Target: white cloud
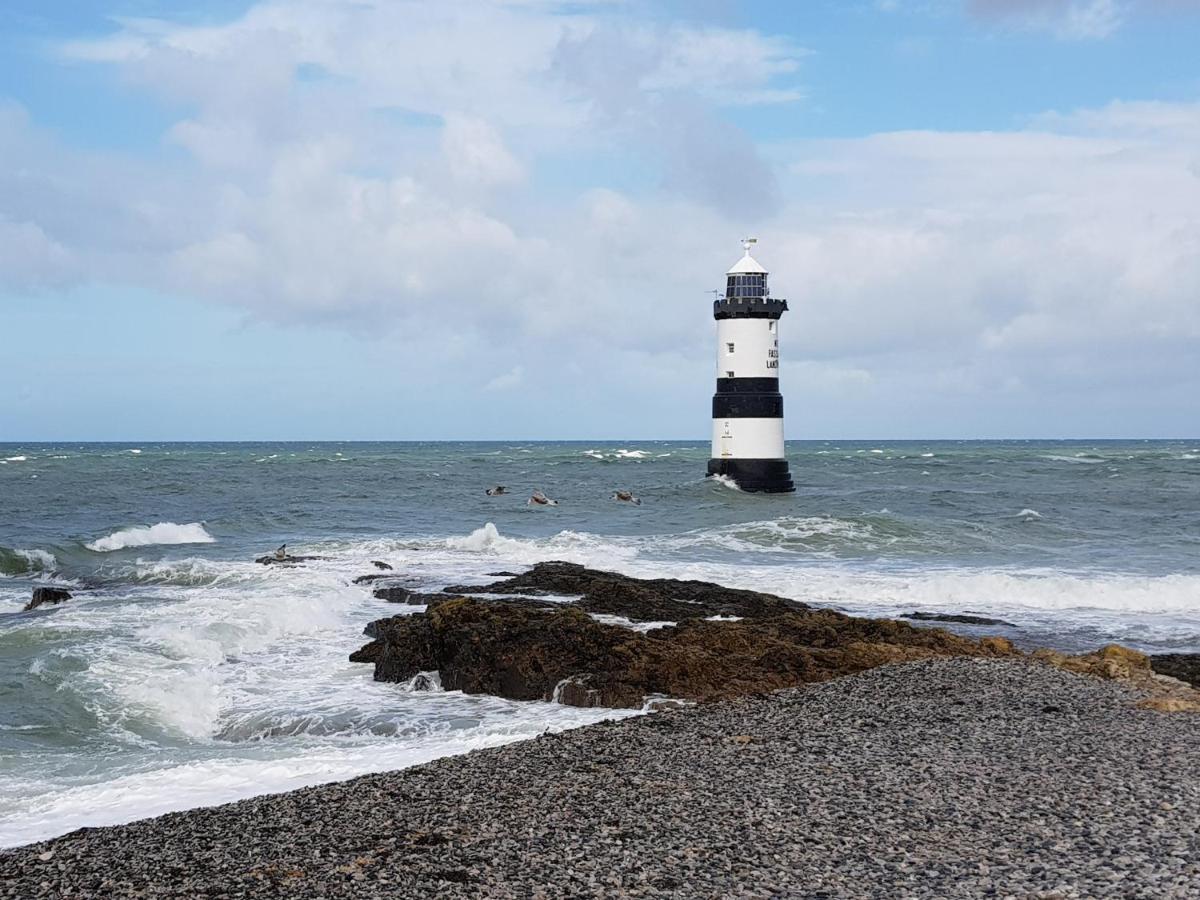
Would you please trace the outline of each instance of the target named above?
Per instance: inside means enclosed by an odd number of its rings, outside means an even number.
[[[977,15],[997,20],[1009,25],[1029,30],[1048,32],[1063,40],[1097,40],[1109,37],[1123,25],[1130,11],[1132,0],[968,0],[969,9]]]
[[[524,366],[517,365],[505,373],[495,376],[484,385],[484,390],[494,392],[511,390],[521,385],[524,379]]]

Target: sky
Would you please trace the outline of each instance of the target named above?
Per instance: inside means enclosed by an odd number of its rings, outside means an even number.
[[[1200,0],[847,0],[622,2],[338,0],[61,0],[6,0],[0,8],[0,441],[705,439],[709,434],[716,342],[710,294],[752,234],[775,296],[790,300],[779,331],[788,439],[1200,437]]]

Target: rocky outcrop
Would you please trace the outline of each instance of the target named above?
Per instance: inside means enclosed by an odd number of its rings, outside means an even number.
[[[266,565],[296,565],[315,560],[323,559],[325,557],[306,555],[295,555],[285,554],[281,556],[273,554],[269,554],[255,559],[255,563]]]
[[[401,586],[391,586],[374,590],[373,597],[392,603],[402,603],[412,605],[424,605],[441,601],[445,599],[445,595],[416,592]]]
[[[953,614],[916,611],[902,616],[901,618],[918,621],[933,621],[949,623],[990,626],[1018,627],[1011,623],[997,619],[971,614]]]
[[[1048,649],[1033,651],[1033,658],[1068,671],[1123,682],[1141,693],[1143,697],[1138,704],[1143,707],[1163,712],[1200,712],[1200,692],[1184,680],[1154,670],[1151,657],[1130,648],[1112,644],[1091,653],[1072,656]]]
[[[729,588],[709,582],[668,579],[639,579],[615,573],[589,569],[577,564],[562,562],[538,563],[527,572],[484,586],[455,585],[444,589],[446,593],[457,595],[498,594],[534,596],[554,595],[581,596],[574,605],[587,612],[622,616],[634,621],[681,621],[718,615],[754,618],[807,609],[807,605],[790,599],[753,591]]]
[[[1149,656],[1149,664],[1155,673],[1172,677],[1190,684],[1194,687],[1200,688],[1200,654],[1161,654]]]
[[[371,564],[381,571],[392,571],[394,567],[385,562],[377,560],[373,560]]]
[[[23,607],[23,611],[29,611],[46,604],[56,604],[71,599],[72,595],[67,590],[53,587],[38,587],[33,590],[32,599]]]
[[[707,701],[831,679],[884,664],[940,656],[1015,656],[1011,643],[997,637],[975,641],[935,629],[922,629],[890,620],[855,619],[829,610],[810,610],[781,599],[758,594],[761,600],[737,597],[741,613],[760,608],[764,615],[733,621],[709,621],[697,617],[645,633],[597,622],[583,610],[566,604],[550,609],[527,604],[457,597],[429,606],[425,613],[374,621],[367,632],[375,640],[352,655],[350,660],[374,664],[376,681],[406,682],[422,671],[438,671],[444,689],[496,695],[519,700],[552,700],[579,706],[640,707],[648,695],[662,694],[681,699]],[[698,598],[705,593],[698,582],[676,582]]]

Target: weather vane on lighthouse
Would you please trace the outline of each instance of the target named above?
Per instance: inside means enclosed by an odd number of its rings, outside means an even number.
[[[750,236],[741,242],[746,254],[726,273],[726,294],[713,302],[718,331],[717,390],[713,398],[713,433],[708,476],[724,475],[734,480],[742,490],[756,492],[791,492],[794,488],[785,455],[783,425],[783,400],[779,390],[778,320],[788,308],[786,300],[770,298],[766,270],[750,253],[758,239]]]

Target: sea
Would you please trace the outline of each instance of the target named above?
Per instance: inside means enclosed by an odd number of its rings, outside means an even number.
[[[1200,441],[818,441],[787,444],[796,493],[758,496],[705,476],[707,442],[0,444],[0,846],[12,846],[67,832],[401,767],[640,711],[589,710],[373,682],[371,666],[348,662],[370,620],[420,610],[379,600],[352,580],[384,561],[417,590],[435,591],[450,583],[485,583],[488,573],[563,559],[638,576],[696,578],[775,593],[858,615],[897,617],[915,611],[980,614],[1012,624],[982,630],[1009,636],[1022,646],[1081,651],[1115,641],[1150,652],[1200,652]],[[60,605],[22,612],[35,586],[62,585],[75,596]],[[301,567],[266,566],[253,560],[285,543],[289,552],[321,557]],[[555,507],[527,504],[533,489],[559,501]],[[617,489],[633,491],[641,505],[611,499]],[[489,498],[484,490],[497,483],[511,493]]]

